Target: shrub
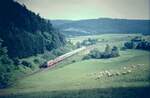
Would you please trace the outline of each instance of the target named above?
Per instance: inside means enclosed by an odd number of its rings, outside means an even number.
[[[0,88],[5,88],[13,84],[14,78],[11,76],[13,76],[11,72],[7,72],[3,70],[1,70],[0,73]]]
[[[118,47],[114,46],[112,49],[111,53],[111,57],[115,57],[119,56],[119,51]]]
[[[140,37],[136,37],[132,39],[131,40],[131,41],[124,43],[124,47],[128,49],[139,49],[146,50],[150,51],[150,42],[145,40],[146,39],[144,39]]]
[[[32,64],[26,61],[22,61],[22,65],[27,66],[25,67],[30,67],[31,69],[32,65]]]
[[[4,55],[1,59],[2,64],[9,64],[7,65],[12,64],[12,60],[10,59],[9,59],[7,55]]]
[[[39,61],[38,59],[34,59],[33,61],[36,65],[37,63],[38,65]]]
[[[91,56],[89,55],[87,55],[83,57],[82,60],[86,60],[91,59]]]
[[[95,44],[98,42],[98,39],[94,39],[88,38],[88,39],[81,41],[83,42],[78,42],[76,43],[76,47],[79,48],[82,46],[87,46]]]
[[[107,45],[104,52],[99,51],[98,49],[94,49],[90,51],[90,53],[83,57],[83,60],[93,58],[98,59],[107,58],[118,57],[119,55],[119,51],[118,47],[115,46],[111,49],[109,45]]]
[[[13,58],[12,61],[13,59],[13,64],[16,65],[20,65],[21,63],[18,58]]]
[[[10,86],[13,82],[13,78],[14,80],[13,75],[14,68],[12,60],[8,57],[7,52],[7,48],[6,47],[2,47],[2,42],[0,39],[0,88],[4,88]]]
[[[72,63],[75,63],[76,61],[77,60],[72,60]]]
[[[127,48],[125,46],[120,49],[123,51],[125,51]]]

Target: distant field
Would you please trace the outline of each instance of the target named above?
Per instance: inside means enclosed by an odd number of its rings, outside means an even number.
[[[100,42],[103,38],[105,42],[106,41],[126,41],[136,36],[141,36],[141,34],[100,34],[102,35],[97,35],[83,36],[79,36],[71,38],[70,37],[71,42],[75,43],[74,44],[78,42],[80,42],[86,39],[91,38],[98,39]]]
[[[44,98],[42,97],[51,98],[148,98],[149,93],[150,89],[150,72],[149,74],[150,66],[150,52],[141,50],[128,50],[124,51],[120,51],[120,57],[108,59],[98,59],[84,60],[83,62],[82,58],[88,51],[83,52],[76,55],[58,64],[56,68],[38,73],[34,75],[30,76],[18,81],[15,85],[10,88],[2,90],[0,90],[0,94],[4,98]],[[137,36],[135,35],[100,35],[92,37],[100,39],[103,38],[109,41],[107,42],[113,42],[109,44],[120,46],[123,42],[129,40],[131,36],[132,37]],[[132,65],[136,66],[132,71],[132,72],[125,75],[121,75],[109,77],[105,76],[101,77],[97,80],[97,73],[104,71],[111,71],[112,73],[117,72],[122,72],[124,71],[123,67],[131,67]],[[80,40],[84,39],[89,37],[85,36],[87,37],[72,38],[71,40],[75,43]],[[106,45],[106,42],[102,43],[97,44],[97,47],[103,50],[104,50],[104,46]],[[139,64],[144,64],[140,66],[137,66]],[[75,60],[74,62],[72,61]]]

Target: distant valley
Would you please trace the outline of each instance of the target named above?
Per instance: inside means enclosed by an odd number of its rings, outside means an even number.
[[[54,27],[59,29],[61,32],[67,36],[71,36],[88,35],[98,34],[115,33],[129,33],[127,34],[135,33],[150,34],[150,20],[136,20],[120,19],[104,18],[100,18],[98,19],[94,19],[80,20],[76,21],[68,20],[51,20],[52,23]]]

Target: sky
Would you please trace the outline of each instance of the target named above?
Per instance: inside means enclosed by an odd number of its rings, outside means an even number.
[[[24,4],[25,4],[28,9],[36,13],[39,13],[40,15],[41,16],[48,19],[64,19],[77,20],[86,19],[105,18],[114,18],[133,19],[150,19],[150,0],[17,0],[19,3]]]

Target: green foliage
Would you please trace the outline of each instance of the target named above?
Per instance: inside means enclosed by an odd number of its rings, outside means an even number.
[[[107,55],[111,54],[111,49],[109,45],[107,44],[105,48],[105,53],[109,54]]]
[[[52,55],[52,52],[48,53],[44,53],[42,56],[43,59],[47,60],[54,59],[56,57],[53,53]]]
[[[77,42],[76,45],[77,48],[81,48],[81,46],[80,42]]]
[[[20,65],[21,63],[18,58],[14,58],[12,59],[14,64],[15,65]]]
[[[113,46],[112,50],[109,45],[106,45],[105,50],[104,52],[99,51],[101,50],[95,49],[91,50],[89,54],[87,54],[84,58],[83,56],[83,60],[93,58],[98,59],[107,58],[118,57],[119,55],[119,51],[118,47],[114,46]]]
[[[132,41],[129,41],[125,43],[124,42],[124,47],[128,49],[139,49],[146,50],[150,51],[150,42],[149,41],[145,39],[140,36],[138,36],[132,39],[130,40]]]
[[[89,56],[90,54],[91,58],[97,58],[95,59],[101,58],[101,52],[97,49],[93,49],[92,51],[91,49]]]
[[[14,66],[11,64],[13,63],[11,59],[8,57],[7,52],[7,48],[6,47],[2,47],[2,42],[0,39],[0,88],[4,88],[11,85],[13,80],[12,74],[14,69]]]
[[[91,56],[89,55],[85,55],[83,58],[83,60],[86,60],[91,59]]]
[[[34,63],[37,64],[41,63],[40,62],[38,59],[34,59]]]
[[[77,42],[76,44],[76,47],[79,48],[82,46],[87,46],[96,44],[98,41],[98,39],[93,39],[89,38],[84,40],[80,43],[81,42]]]
[[[72,43],[69,42],[68,41],[64,47],[62,47],[55,49],[52,50],[52,54],[56,56],[59,56],[64,54],[76,48]]]
[[[111,54],[112,57],[116,57],[119,56],[119,51],[118,47],[114,46],[112,49]]]
[[[32,65],[32,64],[27,61],[22,61],[22,63],[21,64],[27,67],[30,67],[31,69]]]
[[[72,63],[75,63],[76,61],[77,60],[72,60]]]
[[[76,49],[75,45],[74,45],[69,41],[67,42],[66,43],[63,47],[62,47],[55,49],[53,49],[53,50],[49,52],[50,51],[46,51],[41,57],[43,59],[47,61],[55,58],[58,56],[62,55],[66,53],[75,49]]]
[[[60,49],[55,49],[52,51],[52,55],[53,54],[57,56],[59,56],[65,53],[59,48]]]
[[[50,51],[55,48],[58,48],[64,45],[66,41],[65,40],[64,36],[60,34],[57,30],[53,28],[51,22],[42,18],[34,13],[28,10],[25,6],[21,6],[19,3],[15,2],[12,0],[6,0],[4,1],[0,1],[0,14],[1,12],[0,21],[0,38],[4,41],[3,45],[7,47],[8,51],[8,55],[12,58],[16,58],[17,57],[22,58],[31,56],[43,53],[46,50]],[[3,11],[4,9],[5,11],[5,12]]]

